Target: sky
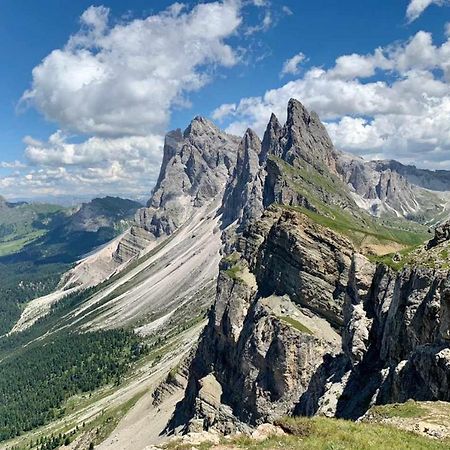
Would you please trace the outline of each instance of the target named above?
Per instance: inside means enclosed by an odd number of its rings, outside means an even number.
[[[450,169],[450,0],[231,0],[177,3],[163,0],[106,0],[97,2],[52,0],[1,0],[0,8],[0,194],[10,199],[40,199],[113,195],[135,198],[147,198],[158,176],[165,133],[170,129],[186,127],[195,115],[206,116],[230,133],[240,135],[251,126],[261,137],[272,111],[284,121],[287,102],[292,96],[319,114],[338,149],[371,159],[392,159],[430,169]]]

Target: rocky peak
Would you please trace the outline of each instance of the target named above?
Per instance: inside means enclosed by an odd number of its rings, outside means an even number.
[[[154,193],[159,192],[162,183],[166,176],[167,167],[169,163],[175,156],[180,150],[183,139],[183,134],[180,129],[176,129],[166,134],[165,139],[163,150],[163,159],[161,165],[159,176],[156,184],[153,190],[154,195],[150,198],[147,204],[147,207],[157,207],[160,201],[159,197]]]
[[[265,174],[263,169],[266,161],[262,155],[262,147],[260,139],[253,130],[248,128],[239,146],[236,165],[231,179],[227,186],[224,197],[222,207],[223,215],[222,220],[225,227],[237,220],[242,226],[250,220],[259,216],[262,212],[263,207],[262,205],[263,189]]]
[[[196,116],[184,131],[183,136],[184,138],[188,138],[190,136],[198,136],[206,134],[216,133],[218,134],[223,133],[216,125],[206,118],[200,116]]]
[[[297,100],[291,99],[288,104],[287,116],[287,120],[283,130],[284,151],[282,158],[288,163],[293,164],[297,158],[301,158],[319,171],[324,171],[324,166],[334,171],[335,169],[335,162],[334,147],[324,126],[315,112],[309,113],[303,105]]]
[[[400,163],[392,164],[381,161],[366,161],[361,158],[337,152],[336,167],[338,174],[351,190],[358,205],[372,214],[376,216],[390,215],[396,217],[403,217],[420,222],[428,222],[442,213],[443,202],[436,193],[426,190],[411,182],[404,168]]]
[[[288,103],[287,109],[287,113],[286,128],[303,128],[306,126],[308,126],[311,121],[311,116],[310,114],[301,102],[293,98],[291,98]]]
[[[170,234],[189,219],[197,208],[207,205],[213,200],[220,201],[227,182],[233,172],[236,161],[236,151],[239,141],[237,137],[229,135],[222,131],[211,122],[203,117],[195,117],[183,133],[179,130],[172,131],[166,136],[163,160],[159,177],[151,198],[148,203],[148,207],[140,210],[137,216],[137,224],[157,237],[163,234]]]
[[[282,157],[282,152],[280,149],[279,141],[282,135],[282,127],[278,120],[278,118],[272,113],[263,138],[262,145],[262,150],[261,154],[266,158],[268,154],[272,154],[279,157]]]

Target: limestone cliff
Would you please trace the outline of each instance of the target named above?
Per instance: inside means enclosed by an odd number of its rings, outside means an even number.
[[[336,167],[340,177],[347,183],[355,200],[359,206],[376,216],[385,216],[402,217],[424,223],[436,223],[448,216],[446,192],[450,189],[450,177],[438,171],[419,170],[412,166],[405,166],[395,161],[366,161],[360,158],[342,153],[337,153]]]
[[[182,426],[185,430],[214,429],[227,433],[269,421],[286,414],[311,415],[315,414],[351,418],[361,417],[374,403],[402,401],[412,398],[420,400],[450,400],[450,289],[448,269],[423,267],[418,259],[410,258],[403,268],[394,269],[378,262],[376,253],[389,241],[405,247],[409,242],[407,221],[402,222],[400,235],[380,221],[369,219],[353,200],[351,189],[365,188],[364,173],[352,172],[343,180],[339,157],[316,115],[308,112],[298,101],[290,101],[286,125],[281,126],[275,116],[271,117],[262,144],[248,131],[240,147],[237,166],[227,188],[223,215],[229,219],[224,224],[241,221],[241,227],[224,229],[225,255],[221,262],[214,305],[190,367],[186,393],[169,425],[169,430]],[[260,187],[263,178],[262,208],[249,208],[254,213],[242,222],[243,214],[256,184]],[[379,181],[367,195],[390,197],[389,181]],[[371,248],[361,245],[362,241],[373,243]],[[236,192],[242,192],[243,202]]]
[[[260,138],[249,128],[245,134],[239,146],[236,165],[231,178],[227,185],[223,200],[222,211],[222,220],[223,228],[236,221],[242,227],[246,226],[253,219],[260,216],[263,210],[263,190],[265,175],[265,169],[266,157],[263,153]]]
[[[201,117],[196,117],[183,133],[179,130],[173,131],[166,136],[162,166],[160,172],[159,178],[146,208],[140,209],[136,217],[138,225],[150,232],[156,237],[164,235],[170,235],[193,215],[195,210],[217,198],[221,199],[227,182],[233,172],[236,162],[236,151],[239,142],[238,138],[224,133],[208,120]]]

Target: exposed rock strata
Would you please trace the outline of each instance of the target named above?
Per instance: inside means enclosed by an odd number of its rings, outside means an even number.
[[[234,169],[236,161],[236,151],[239,139],[224,133],[208,120],[197,116],[183,133],[179,130],[173,131],[166,136],[163,159],[160,174],[147,208],[140,209],[136,218],[137,224],[157,237],[164,235],[170,235],[193,215],[195,209],[203,206],[218,196],[222,197],[225,186]]]
[[[372,404],[401,401],[411,398],[422,400],[450,400],[450,309],[449,272],[424,268],[410,267],[397,272],[381,264],[377,265],[356,251],[352,243],[340,234],[314,222],[293,205],[315,210],[308,202],[311,198],[343,208],[350,208],[358,218],[357,209],[345,184],[351,184],[358,194],[393,202],[403,198],[395,195],[397,190],[407,194],[408,181],[399,175],[384,173],[376,182],[366,179],[367,172],[355,170],[343,180],[339,158],[316,115],[310,114],[296,101],[290,101],[288,109],[288,120],[283,128],[272,115],[260,149],[246,154],[245,150],[254,149],[249,131],[241,146],[241,162],[246,169],[237,168],[228,188],[229,193],[238,186],[241,192],[248,192],[260,168],[265,167],[263,199],[264,214],[258,213],[236,232],[224,231],[226,257],[222,260],[214,306],[191,365],[185,398],[178,406],[169,428],[185,425],[185,430],[213,429],[227,433],[269,421],[286,414],[321,415],[356,418],[364,414]],[[235,195],[233,201],[223,202],[231,219],[239,220],[245,207]],[[286,174],[293,166],[300,175]],[[400,184],[396,187],[391,184],[395,177]],[[273,202],[286,206],[270,206]],[[365,182],[373,184],[368,190]]]

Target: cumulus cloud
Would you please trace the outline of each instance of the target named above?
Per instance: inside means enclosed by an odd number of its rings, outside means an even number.
[[[57,131],[44,143],[28,136],[24,138],[26,148],[25,155],[28,163],[0,163],[0,167],[18,169],[13,173],[0,179],[0,191],[7,195],[18,197],[60,195],[75,193],[79,195],[106,194],[138,196],[144,192],[149,192],[152,184],[158,175],[161,160],[163,136],[128,136],[113,138],[92,137],[83,142],[74,143],[61,131]]]
[[[60,130],[50,136],[47,142],[41,142],[28,136],[23,139],[26,145],[25,154],[30,164],[48,166],[90,166],[111,161],[122,163],[129,163],[141,161],[155,164],[159,164],[163,140],[163,136],[137,136],[114,138],[108,138],[92,137],[82,143],[71,143],[66,136]]]
[[[0,168],[5,169],[22,169],[28,167],[23,162],[16,160],[12,161],[0,161]]]
[[[219,107],[213,111],[212,115],[213,119],[221,121],[224,118],[235,113],[237,105],[234,103],[230,104],[223,104]]]
[[[228,67],[237,63],[237,56],[225,39],[235,33],[241,22],[239,3],[235,1],[229,1],[201,4],[188,11],[178,4],[159,14],[109,27],[109,8],[92,6],[81,15],[81,30],[72,36],[64,48],[52,51],[32,72],[32,87],[22,96],[22,102],[30,103],[43,113],[47,119],[58,123],[60,127],[75,132],[109,136],[161,134],[168,124],[171,107],[175,104],[183,104],[187,93],[198,90],[210,80],[212,72],[217,65]]]
[[[16,171],[0,180],[1,193],[17,196],[29,194],[38,195],[77,193],[120,193],[125,196],[149,191],[157,177],[162,156],[163,135],[168,128],[171,111],[177,107],[189,106],[189,93],[197,91],[211,81],[219,68],[235,66],[239,61],[239,55],[227,40],[237,34],[241,26],[243,2],[236,0],[225,0],[199,4],[191,8],[177,2],[165,10],[143,19],[112,21],[109,8],[102,6],[91,6],[81,15],[79,31],[72,35],[62,48],[54,50],[33,69],[31,87],[22,95],[21,106],[33,106],[60,129],[43,142],[28,136],[24,139],[26,164],[1,163],[1,167]],[[254,6],[268,7],[268,2],[256,1]]]
[[[240,135],[249,125],[262,135],[271,113],[275,112],[282,121],[285,117],[285,109],[289,98],[294,97],[302,101],[308,108],[316,111],[327,124],[328,130],[338,148],[371,157],[397,158],[405,162],[431,167],[450,167],[450,66],[450,38],[440,46],[434,45],[431,34],[421,31],[406,42],[376,49],[369,55],[352,54],[339,57],[331,69],[312,67],[301,77],[291,81],[278,88],[267,91],[263,96],[246,98],[234,105],[222,105],[213,114],[229,121],[228,131]]]
[[[300,71],[300,65],[305,59],[305,55],[301,52],[300,52],[284,62],[282,68],[280,75],[281,76],[290,75],[288,74],[294,75],[298,74]]]
[[[410,0],[407,8],[406,15],[408,22],[412,22],[418,18],[431,4],[435,4],[441,6],[448,3],[448,0]]]

